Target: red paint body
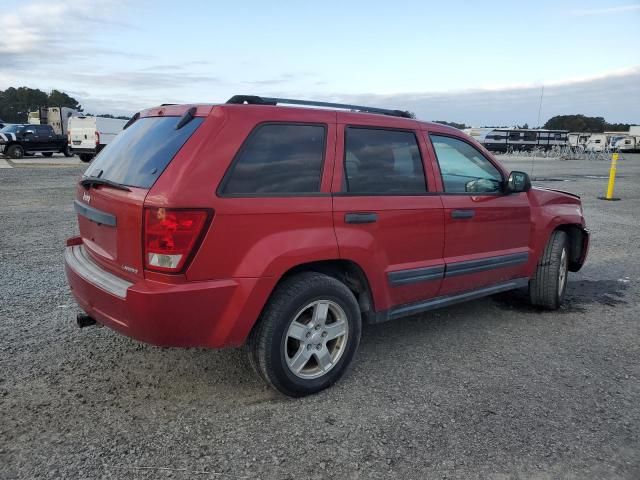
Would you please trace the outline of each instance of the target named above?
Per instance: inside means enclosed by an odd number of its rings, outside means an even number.
[[[80,238],[70,239],[70,244],[83,244],[92,261],[103,270],[132,283],[124,299],[115,296],[79,275],[67,262],[67,279],[78,304],[97,321],[137,340],[160,345],[221,347],[242,345],[279,280],[291,269],[313,262],[347,260],[357,265],[365,275],[375,313],[405,304],[465,291],[515,278],[530,278],[552,231],[562,225],[585,229],[580,199],[568,194],[536,188],[518,194],[464,195],[443,194],[443,185],[429,132],[456,137],[475,146],[507,177],[508,173],[481,145],[454,128],[409,119],[369,114],[276,106],[222,105],[197,107],[196,116],[207,117],[149,190],[134,188],[129,192],[102,187],[90,189],[91,207],[117,216],[117,228],[101,225],[79,215]],[[328,128],[320,196],[229,198],[215,194],[218,186],[239,148],[256,125],[265,122],[323,123]],[[347,125],[386,127],[413,131],[418,140],[429,192],[423,195],[393,196],[340,196],[344,166],[344,130]],[[181,274],[164,274],[144,269],[142,237],[144,207],[213,209],[213,219],[187,268]],[[457,262],[528,252],[527,263],[427,282],[393,286],[387,281],[389,272],[441,266]],[[369,224],[345,224],[346,212],[377,212],[379,221]],[[181,116],[190,106],[168,106],[144,111],[141,116]],[[474,209],[477,215],[471,219],[452,219],[450,213],[457,209]],[[574,264],[574,271],[583,264],[589,238],[585,233],[582,256]],[[75,198],[81,203],[86,190],[79,184]]]

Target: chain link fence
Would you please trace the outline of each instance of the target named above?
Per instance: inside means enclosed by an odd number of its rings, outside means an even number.
[[[611,154],[615,152],[611,148],[606,148],[601,151],[586,151],[582,148],[567,146],[556,146],[550,149],[535,148],[530,150],[514,150],[513,147],[509,147],[506,152],[493,152],[499,155],[504,155],[516,158],[528,159],[539,158],[555,158],[561,160],[578,160],[601,161],[609,161],[611,158]]]

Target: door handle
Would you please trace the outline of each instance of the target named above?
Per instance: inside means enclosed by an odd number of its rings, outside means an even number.
[[[358,224],[375,223],[378,219],[377,213],[370,212],[362,213],[345,213],[345,223],[352,224]]]
[[[475,210],[470,209],[467,209],[463,210],[452,210],[451,213],[451,218],[458,219],[470,219],[474,217],[475,215]]]

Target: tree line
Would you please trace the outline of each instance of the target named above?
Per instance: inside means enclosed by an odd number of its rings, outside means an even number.
[[[617,131],[619,132],[628,131],[631,124],[615,123],[607,123],[603,117],[591,117],[579,114],[573,115],[564,115],[554,116],[545,123],[544,128],[549,129],[567,130],[575,132],[584,132],[601,133],[605,131]]]
[[[582,132],[601,133],[606,131],[617,132],[627,132],[632,124],[620,123],[609,123],[602,117],[592,117],[578,114],[572,115],[560,115],[550,118],[541,128],[553,130],[567,130],[573,132]],[[522,125],[497,126],[493,125],[482,126],[481,128],[507,128],[528,129],[533,128],[526,123]],[[453,122],[437,121],[436,122],[456,127],[462,129],[471,127]]]
[[[83,113],[83,106],[74,98],[65,93],[55,89],[48,93],[40,90],[26,87],[20,87],[18,88],[10,87],[3,91],[0,89],[0,120],[9,123],[27,123],[28,112],[36,110],[41,107],[68,107]],[[95,116],[104,117],[108,118],[129,119],[129,117],[123,116],[115,116],[108,114],[100,114]],[[89,116],[94,116],[90,113],[85,114]]]
[[[0,119],[9,123],[23,123],[27,121],[28,112],[36,110],[40,107],[51,106],[68,107],[83,112],[82,105],[74,98],[63,92],[56,90],[47,93],[40,90],[23,87],[16,88],[12,87],[0,92]],[[549,119],[542,128],[551,129],[598,133],[606,131],[628,131],[631,124],[615,123],[607,123],[603,117],[592,117],[579,114],[572,115],[558,115]],[[440,120],[434,121],[460,129],[470,128],[467,124]],[[108,118],[130,119],[126,116],[115,116],[108,114],[99,114],[95,116]],[[409,111],[405,111],[411,118],[415,118],[415,114]],[[530,128],[526,123],[516,128]],[[491,128],[511,128],[509,127],[487,127]],[[85,114],[89,116],[94,116],[90,113]]]

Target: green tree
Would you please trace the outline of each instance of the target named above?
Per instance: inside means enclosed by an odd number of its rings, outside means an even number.
[[[561,115],[553,117],[545,123],[544,128],[549,129],[567,130],[577,132],[585,132],[600,133],[604,131],[606,123],[604,117],[591,117],[580,114],[575,115]]]
[[[36,110],[41,107],[54,106],[70,107],[82,112],[82,107],[77,100],[65,93],[57,90],[53,90],[48,94],[38,89],[32,89],[28,87],[21,87],[17,88],[11,87],[3,91],[0,91],[0,117],[5,121],[13,123],[23,123],[27,121],[28,116],[28,112]]]
[[[22,123],[27,121],[28,112],[36,109],[41,106],[47,105],[47,94],[37,89],[31,89],[27,87],[21,87],[17,88],[11,87],[4,91],[0,91],[0,118],[8,122],[17,123]]]
[[[56,90],[52,90],[48,96],[47,102],[47,106],[54,106],[67,107],[72,108],[79,111],[83,111],[82,107],[76,99],[63,92]]]

